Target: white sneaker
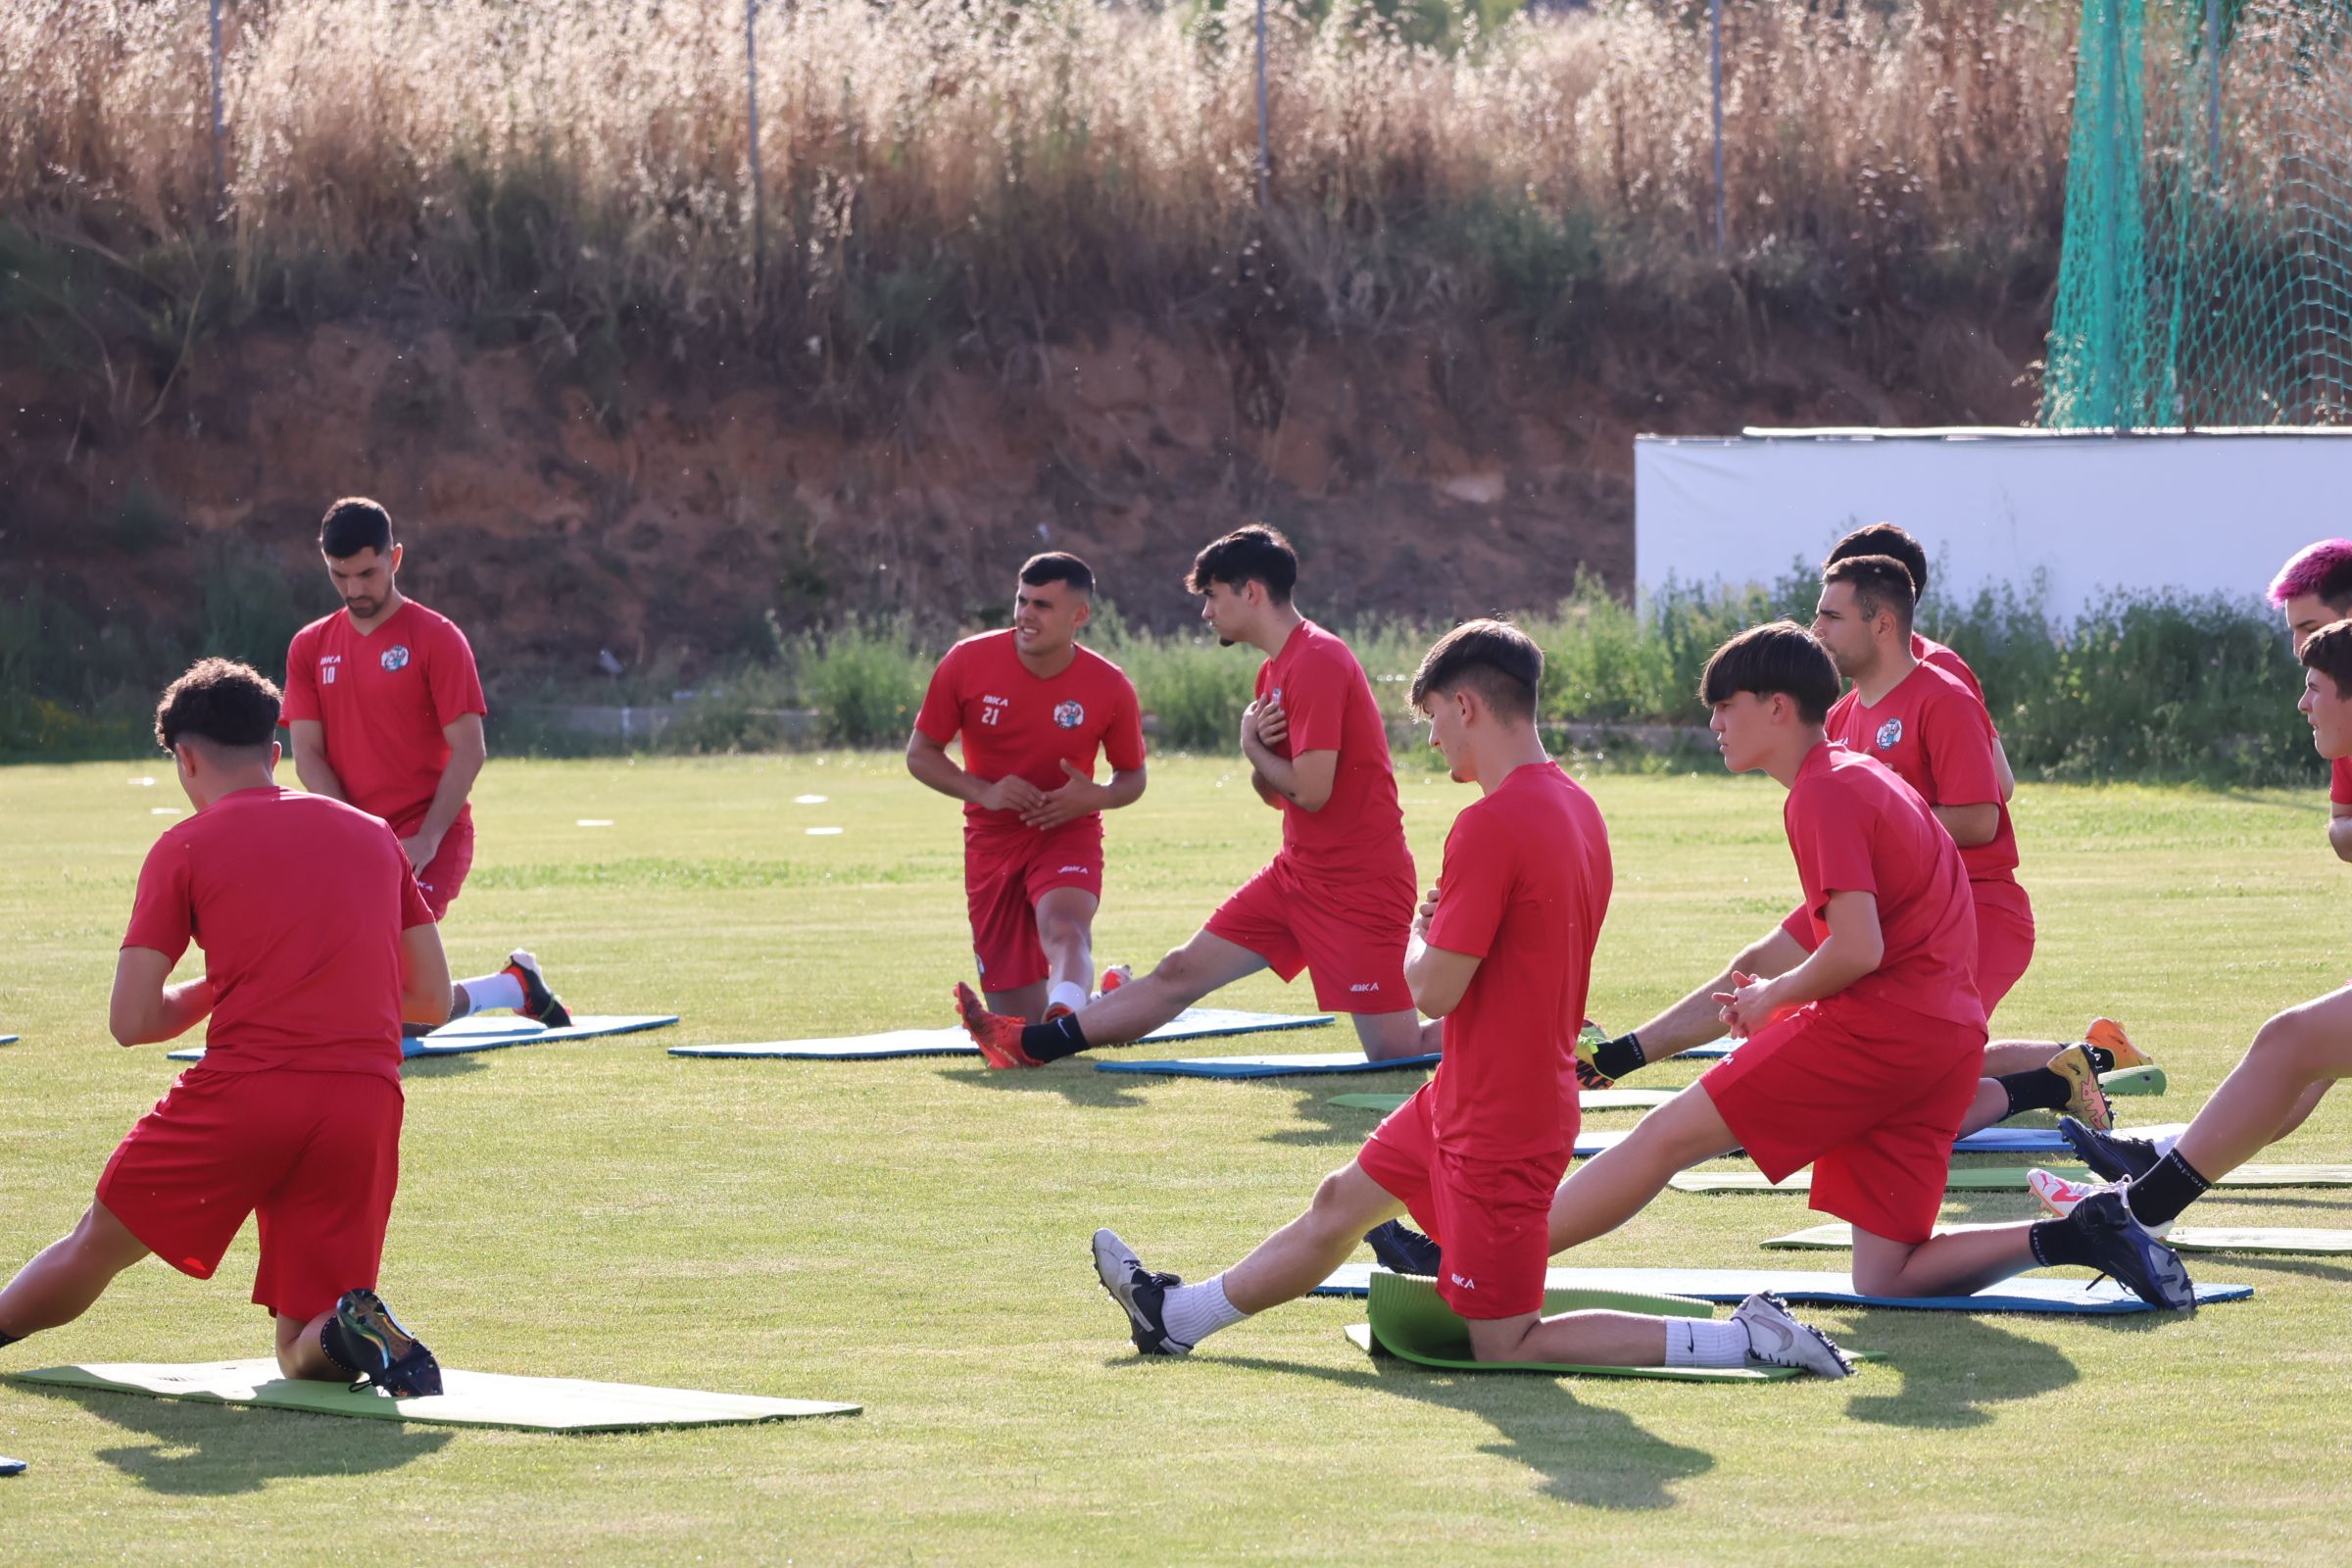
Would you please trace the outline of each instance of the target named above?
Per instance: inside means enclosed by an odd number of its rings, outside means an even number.
[[[2064,1177],[2043,1168],[2034,1168],[2028,1173],[2028,1186],[2047,1214],[2055,1218],[2067,1218],[2079,1203],[2100,1193],[2122,1190],[2121,1185],[2092,1181],[2080,1181]],[[2172,1221],[2159,1225],[2141,1225],[2151,1236],[2162,1238],[2172,1229]]]
[[[1852,1375],[1854,1361],[1826,1333],[1793,1317],[1778,1298],[1765,1292],[1748,1296],[1732,1314],[1732,1321],[1742,1324],[1749,1333],[1749,1358],[1770,1366],[1791,1367],[1836,1379]]]

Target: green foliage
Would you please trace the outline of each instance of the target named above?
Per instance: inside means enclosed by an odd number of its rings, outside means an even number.
[[[1136,685],[1143,710],[1156,719],[1152,743],[1169,751],[1221,752],[1236,746],[1240,715],[1252,699],[1258,660],[1248,650],[1221,649],[1214,638],[1200,631],[1161,635],[1128,627],[1110,606],[1100,608],[1086,636],[1091,647],[1119,665]]]
[[[795,650],[797,685],[804,702],[817,710],[820,735],[826,743],[858,747],[903,746],[910,729],[936,658],[918,643],[906,623],[899,621],[858,622],[808,640]]]

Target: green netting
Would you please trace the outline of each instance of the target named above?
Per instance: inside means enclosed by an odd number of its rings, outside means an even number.
[[[2041,423],[2058,428],[2149,428],[2352,423],[2352,0],[2083,0],[2061,272],[2049,347]]]

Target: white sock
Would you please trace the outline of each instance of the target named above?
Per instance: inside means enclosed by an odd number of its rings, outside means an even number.
[[[2173,1152],[2180,1140],[2180,1134],[2171,1134],[2152,1140],[2153,1145],[2160,1158]]]
[[[1051,986],[1049,994],[1049,1006],[1060,1005],[1069,1007],[1073,1012],[1080,1010],[1087,1004],[1089,998],[1084,986],[1068,981],[1057,981]]]
[[[1667,1351],[1665,1364],[1670,1367],[1738,1368],[1745,1366],[1750,1343],[1746,1325],[1736,1321],[1673,1317],[1667,1319]]]
[[[1241,1321],[1250,1315],[1232,1304],[1226,1295],[1222,1273],[1203,1283],[1178,1287],[1166,1295],[1163,1304],[1163,1321],[1170,1338],[1196,1347],[1205,1336]]]
[[[525,997],[520,979],[503,972],[460,982],[462,993],[467,1000],[466,1013],[502,1008],[518,1011],[524,1004]]]

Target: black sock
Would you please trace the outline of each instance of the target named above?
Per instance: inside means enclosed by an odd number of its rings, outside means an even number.
[[[1601,1074],[1613,1079],[1620,1079],[1646,1064],[1646,1058],[1635,1033],[1629,1033],[1604,1041],[1593,1049],[1593,1066]]]
[[[2102,1075],[2116,1070],[2116,1058],[2113,1052],[2105,1048],[2084,1042],[2082,1044],[2090,1058],[2095,1072]]]
[[[18,1342],[20,1338],[0,1330],[0,1348]]]
[[[2088,1235],[2060,1218],[2034,1222],[2029,1231],[2030,1248],[2036,1262],[2043,1266],[2061,1266],[2070,1265],[2096,1266]]]
[[[2008,1097],[2008,1116],[2030,1109],[2063,1109],[2071,1098],[2073,1086],[2069,1080],[2045,1067],[2000,1077],[1995,1080]]]
[[[1023,1030],[1021,1044],[1024,1053],[1039,1062],[1052,1062],[1087,1050],[1090,1046],[1074,1013],[1044,1022],[1026,1025]]]
[[[2125,1189],[2125,1200],[2132,1213],[2143,1226],[2152,1227],[2169,1223],[2211,1187],[2212,1183],[2187,1162],[2176,1148],[2143,1176],[2132,1180]]]

